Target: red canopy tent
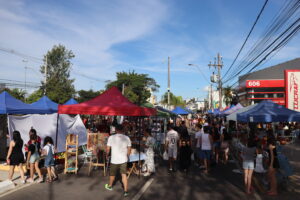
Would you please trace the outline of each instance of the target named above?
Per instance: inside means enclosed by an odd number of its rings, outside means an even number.
[[[96,97],[88,101],[82,103],[70,105],[58,105],[58,114],[83,114],[98,115],[121,116],[149,116],[156,115],[156,109],[150,108],[146,108],[138,106],[129,101],[126,97],[124,97],[117,87],[113,87]]]

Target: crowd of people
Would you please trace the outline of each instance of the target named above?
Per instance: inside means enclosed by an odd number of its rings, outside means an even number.
[[[13,180],[14,170],[17,166],[21,176],[21,181],[24,185],[26,182],[30,183],[34,182],[35,178],[34,176],[36,172],[38,176],[37,182],[39,183],[44,182],[44,178],[42,175],[40,168],[40,162],[42,157],[44,160],[44,165],[47,169],[48,175],[46,181],[51,182],[57,180],[58,176],[55,171],[54,164],[54,160],[53,156],[55,151],[52,138],[48,136],[44,138],[44,147],[41,146],[41,138],[37,134],[35,129],[31,128],[29,132],[29,136],[30,140],[24,145],[24,141],[22,140],[21,135],[19,131],[15,130],[12,135],[12,139],[9,144],[9,147],[6,160],[7,164],[10,165],[8,179]],[[26,164],[26,169],[24,172],[23,165]],[[25,153],[24,156],[23,149]],[[25,175],[25,171],[27,172]]]
[[[110,133],[106,146],[106,152],[107,160],[110,159],[110,176],[109,183],[104,186],[108,190],[112,190],[115,181],[115,177],[120,173],[123,184],[124,192],[124,196],[128,196],[127,164],[133,148],[139,148],[138,151],[143,151],[146,157],[142,165],[141,170],[144,176],[150,176],[156,172],[155,165],[156,158],[162,158],[168,161],[168,172],[172,173],[178,170],[186,173],[190,173],[192,164],[199,168],[204,174],[210,174],[212,163],[215,165],[228,163],[229,157],[239,162],[244,175],[245,192],[250,195],[253,190],[252,178],[254,173],[267,173],[269,185],[268,195],[277,195],[277,189],[276,172],[280,166],[277,156],[277,142],[281,137],[294,131],[299,131],[300,126],[297,124],[237,124],[228,124],[225,126],[223,119],[207,116],[197,120],[193,120],[188,122],[189,129],[185,120],[177,122],[177,126],[173,123],[166,124],[162,121],[154,121],[141,129],[137,127],[138,122],[131,122],[124,120],[122,124],[114,123],[113,130],[108,124],[100,126],[95,123],[90,123],[92,130],[102,129]],[[19,167],[22,183],[33,182],[35,173],[38,177],[37,182],[39,183],[44,181],[40,168],[40,161],[42,156],[44,159],[44,165],[47,170],[47,176],[46,181],[51,182],[57,180],[58,176],[55,170],[53,156],[55,153],[52,137],[45,137],[42,148],[41,139],[37,135],[36,130],[32,128],[29,132],[29,140],[25,145],[18,131],[14,131],[7,155],[7,162],[10,166],[9,175],[9,179],[12,180],[15,167]],[[22,166],[25,162],[29,172],[26,176]],[[143,130],[142,136],[138,134],[139,143],[136,143],[137,136],[136,134],[139,130]],[[23,154],[23,147],[25,152],[25,157]]]

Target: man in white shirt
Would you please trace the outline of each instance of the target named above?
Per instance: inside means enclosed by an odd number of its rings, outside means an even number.
[[[172,125],[168,125],[168,130],[166,138],[166,150],[168,154],[169,158],[169,171],[172,171],[174,168],[174,162],[177,158],[177,151],[178,147],[179,137],[178,133],[174,130]]]
[[[111,158],[110,177],[109,184],[105,184],[105,188],[108,190],[112,190],[112,185],[118,172],[119,171],[122,177],[122,181],[124,186],[124,197],[128,196],[128,182],[126,174],[127,172],[127,166],[128,158],[130,154],[131,150],[131,142],[129,137],[125,135],[124,134],[122,125],[116,125],[115,130],[116,130],[116,134],[109,137],[108,139],[106,152],[108,156],[111,150]]]

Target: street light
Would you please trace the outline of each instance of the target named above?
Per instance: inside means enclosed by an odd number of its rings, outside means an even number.
[[[27,66],[28,60],[24,60],[26,59],[23,60],[21,61],[25,63],[25,78],[24,87],[25,89],[24,88],[25,92],[25,104],[26,102],[27,85]]]

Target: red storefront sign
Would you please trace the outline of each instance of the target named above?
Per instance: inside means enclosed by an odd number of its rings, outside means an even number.
[[[284,80],[276,79],[278,80],[246,80],[246,88],[259,88],[276,87],[285,87],[285,85]]]
[[[293,110],[300,111],[300,97],[299,93],[300,87],[300,70],[285,70],[285,74],[286,100],[286,107]]]

